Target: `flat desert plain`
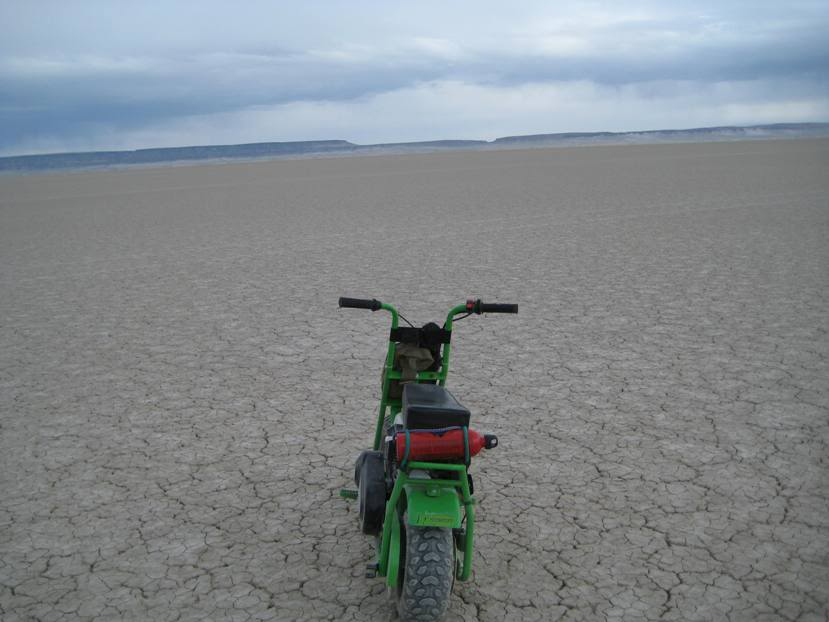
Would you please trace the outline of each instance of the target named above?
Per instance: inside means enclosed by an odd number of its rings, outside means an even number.
[[[353,460],[371,442],[389,315],[336,307],[338,296],[375,297],[394,304],[416,324],[438,319],[469,296],[520,304],[520,314],[471,317],[455,325],[453,371],[448,385],[472,412],[474,427],[498,433],[501,445],[473,462],[478,508],[473,581],[456,585],[447,620],[826,620],[829,604],[829,140],[570,148],[263,162],[0,178],[0,616],[4,620],[394,620],[382,580],[363,577],[375,542],[359,533],[355,503],[339,498],[339,488],[352,486]]]

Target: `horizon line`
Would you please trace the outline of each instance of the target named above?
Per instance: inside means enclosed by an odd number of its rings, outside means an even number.
[[[0,160],[61,156],[105,154],[126,154],[156,151],[169,151],[183,149],[227,148],[272,145],[336,145],[359,148],[435,145],[442,143],[461,143],[487,145],[493,145],[501,141],[525,139],[556,138],[586,138],[598,136],[617,136],[660,133],[763,129],[796,129],[817,128],[823,126],[829,128],[829,121],[806,121],[804,122],[782,122],[742,125],[723,125],[681,128],[670,128],[616,131],[603,130],[585,131],[552,132],[508,135],[495,138],[491,140],[481,139],[463,139],[451,138],[424,140],[383,142],[379,143],[357,143],[344,139],[312,139],[288,141],[270,140],[253,142],[201,144],[147,147],[132,149],[101,149],[85,151],[69,151],[34,153],[26,153],[0,156]]]

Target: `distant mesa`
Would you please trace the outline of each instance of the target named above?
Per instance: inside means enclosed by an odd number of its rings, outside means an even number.
[[[328,140],[260,143],[140,149],[131,151],[107,151],[13,156],[0,158],[0,173],[31,172],[107,168],[234,160],[252,160],[305,157],[417,153],[456,150],[476,150],[596,144],[617,144],[672,142],[684,142],[829,136],[829,123],[783,123],[751,126],[730,126],[621,132],[573,132],[500,137],[493,141],[477,140],[444,140],[360,145],[344,140]]]
[[[619,132],[580,132],[511,136],[495,139],[492,144],[521,144],[567,142],[602,142],[610,140],[621,142],[656,140],[669,140],[685,139],[698,140],[702,138],[727,139],[744,138],[769,138],[789,136],[829,136],[829,123],[781,123],[749,126],[723,126],[683,129],[671,129]]]

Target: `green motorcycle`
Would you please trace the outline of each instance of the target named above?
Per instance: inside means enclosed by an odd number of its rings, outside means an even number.
[[[377,537],[378,560],[367,567],[367,577],[383,576],[402,620],[436,621],[446,613],[455,579],[465,582],[471,576],[474,524],[473,480],[468,471],[472,458],[483,449],[495,448],[499,440],[493,435],[479,433],[469,428],[470,411],[460,404],[445,387],[449,366],[453,323],[473,314],[492,313],[518,313],[516,304],[487,304],[475,299],[451,309],[442,327],[432,322],[416,328],[392,306],[376,300],[339,298],[339,307],[387,311],[392,315],[389,343],[382,375],[382,393],[372,449],[361,452],[355,466],[355,490],[341,490],[342,497],[358,499],[361,532]],[[410,326],[398,326],[400,318]]]

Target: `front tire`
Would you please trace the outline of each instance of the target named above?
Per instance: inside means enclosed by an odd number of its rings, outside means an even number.
[[[359,519],[362,533],[369,535],[378,535],[381,530],[385,511],[386,493],[383,457],[380,451],[363,451],[359,457],[355,469],[355,481],[358,487],[358,497]]]
[[[452,589],[454,582],[455,550],[452,530],[447,528],[407,526],[406,533],[405,559],[400,559],[403,570],[398,588],[397,608],[401,622],[436,622],[442,618],[448,608]]]

